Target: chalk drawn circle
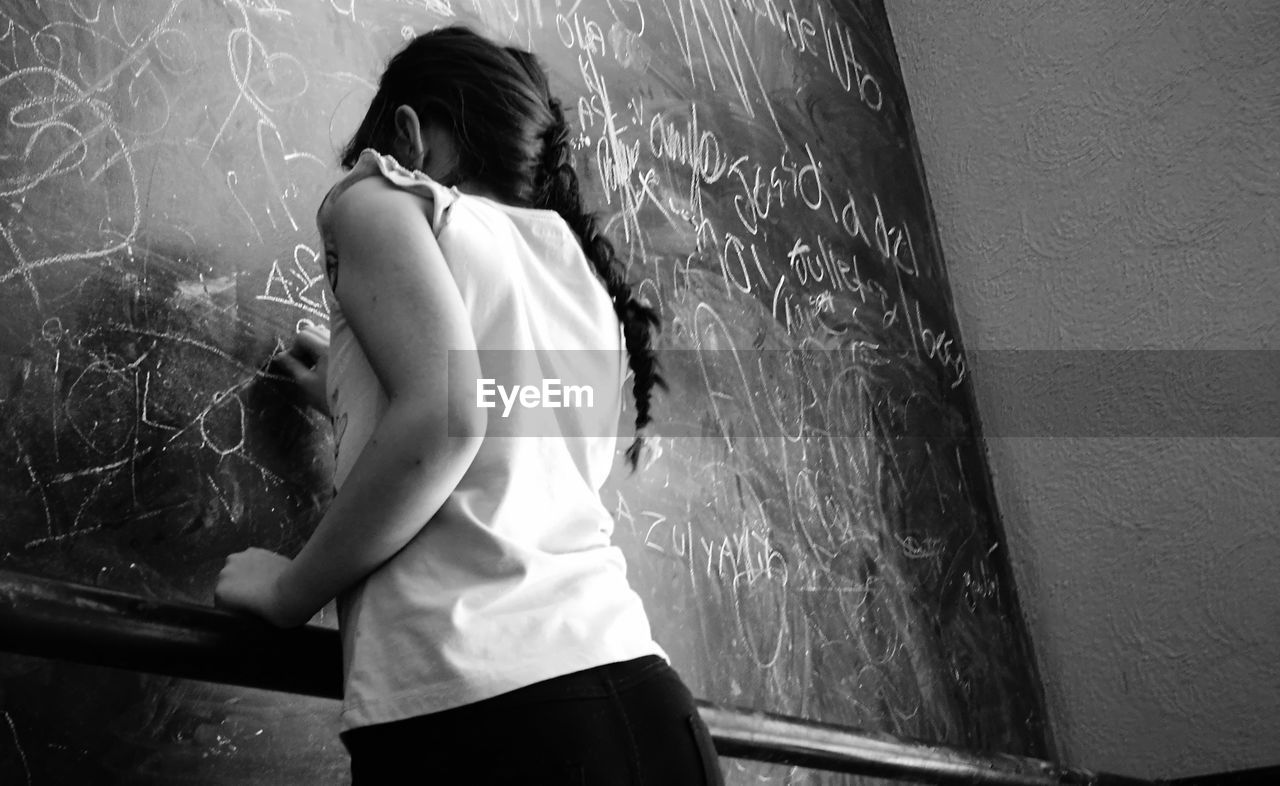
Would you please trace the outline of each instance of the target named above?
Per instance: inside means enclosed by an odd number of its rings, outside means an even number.
[[[46,342],[52,345],[58,344],[62,339],[65,332],[59,317],[52,317],[45,321],[41,327],[41,338]]]
[[[88,447],[101,454],[112,455],[124,449],[133,436],[136,425],[136,386],[133,374],[114,367],[108,360],[98,360],[86,367],[70,386],[63,407],[69,424],[74,432]]]

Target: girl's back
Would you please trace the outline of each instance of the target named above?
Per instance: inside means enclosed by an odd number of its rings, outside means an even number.
[[[469,314],[486,386],[489,427],[476,458],[442,508],[407,546],[339,600],[348,684],[343,716],[346,727],[389,721],[470,703],[560,674],[662,652],[652,640],[640,600],[627,584],[622,553],[609,543],[613,522],[598,493],[613,464],[624,357],[614,309],[565,222],[553,212],[512,207],[449,189],[369,150],[326,200],[318,219],[331,258],[326,211],[356,182],[374,177],[421,200]],[[338,306],[333,307],[329,388],[337,447],[336,480],[339,487],[385,409],[386,396]],[[558,406],[524,405],[511,396],[516,385],[551,393]],[[451,402],[451,406],[478,407],[474,400]],[[329,258],[331,269],[341,269],[341,260]]]

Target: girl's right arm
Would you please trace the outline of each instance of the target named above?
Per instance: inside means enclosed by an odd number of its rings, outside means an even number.
[[[485,434],[486,410],[464,405],[473,399],[480,368],[469,316],[427,219],[430,204],[375,177],[353,184],[332,207],[330,228],[343,269],[337,294],[348,323],[388,396],[388,407],[326,513],[302,551],[280,571],[260,613],[280,626],[303,624],[328,601],[379,566],[410,541],[444,503],[473,461]]]

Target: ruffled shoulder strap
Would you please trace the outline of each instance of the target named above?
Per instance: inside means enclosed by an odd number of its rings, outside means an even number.
[[[376,174],[400,188],[430,200],[432,207],[430,222],[434,232],[438,235],[447,221],[449,209],[459,195],[456,189],[444,186],[420,171],[406,169],[391,156],[383,155],[372,149],[365,149],[360,154],[354,166],[340,181],[333,186],[322,201],[317,213],[317,222],[323,229],[328,208],[351,185],[365,178]]]

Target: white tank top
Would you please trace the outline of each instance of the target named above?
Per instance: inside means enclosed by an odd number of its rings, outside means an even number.
[[[432,227],[469,314],[485,377],[579,385],[575,406],[506,408],[500,393],[491,387],[486,436],[472,465],[437,514],[402,550],[337,600],[344,669],[343,729],[390,721],[464,705],[571,672],[651,654],[668,657],[653,640],[640,597],[629,587],[623,553],[610,544],[614,521],[598,495],[615,459],[625,357],[620,327],[609,298],[568,225],[553,211],[517,208],[457,192],[368,149],[320,205],[318,222],[327,257],[335,254],[327,229],[328,206],[349,184],[373,175],[431,201]],[[339,489],[386,408],[386,395],[333,297],[328,392],[336,445],[335,484]],[[592,387],[593,406],[584,406],[582,387]]]

